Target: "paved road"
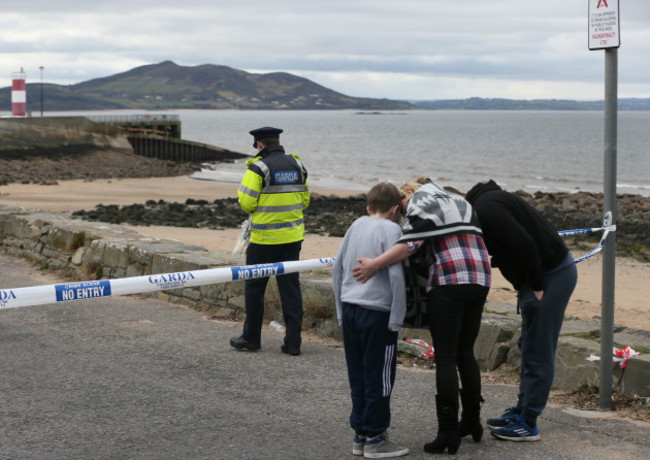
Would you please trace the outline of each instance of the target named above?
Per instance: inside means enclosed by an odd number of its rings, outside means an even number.
[[[262,351],[252,354],[237,352],[228,347],[229,337],[238,333],[241,325],[210,321],[184,307],[136,297],[119,297],[4,310],[0,310],[0,459],[351,459],[351,431],[346,423],[350,404],[342,349],[306,339],[301,357],[291,357],[280,353],[281,334],[265,330]],[[487,435],[480,444],[464,440],[456,458],[543,459],[647,459],[650,450],[649,427],[626,421],[584,418],[571,415],[558,408],[548,408],[539,423],[543,440],[535,443],[501,442]],[[421,451],[422,444],[432,438],[436,424],[433,406],[433,373],[400,369],[394,390],[392,438],[411,448],[410,459],[437,458]],[[58,282],[15,259],[0,257],[0,289]],[[484,414],[496,414],[511,403],[517,390],[507,386],[486,386]]]

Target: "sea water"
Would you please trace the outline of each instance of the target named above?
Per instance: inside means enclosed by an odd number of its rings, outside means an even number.
[[[397,184],[420,175],[429,177],[442,185],[451,185],[464,192],[477,182],[493,179],[508,190],[543,191],[577,191],[602,192],[604,180],[604,113],[591,111],[418,111],[397,112],[316,111],[180,111],[184,138],[215,145],[251,155],[256,154],[249,131],[262,126],[272,126],[284,129],[281,140],[287,152],[298,154],[308,169],[310,184],[321,187],[366,190],[378,181],[390,181]],[[650,196],[650,112],[618,112],[617,170],[617,192]],[[239,182],[246,167],[242,161],[205,169],[194,176],[202,179]]]
[[[464,192],[478,182],[494,179],[506,190],[557,192],[604,192],[604,113],[599,111],[380,111],[305,111],[171,110],[160,113],[179,115],[182,123],[182,139],[210,144],[254,156],[256,152],[249,131],[262,126],[282,127],[281,141],[287,152],[300,155],[309,173],[309,183],[313,186],[365,191],[381,180],[397,184],[420,175],[426,176],[443,185],[450,185]],[[650,196],[650,112],[619,111],[617,141],[617,192]],[[207,166],[192,176],[198,179],[239,183],[246,168],[244,160]],[[74,114],[110,114],[114,112],[82,112]],[[51,115],[72,115],[63,112]]]

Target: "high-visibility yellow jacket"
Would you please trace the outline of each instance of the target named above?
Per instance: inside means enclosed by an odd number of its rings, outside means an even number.
[[[307,172],[299,155],[285,154],[283,146],[267,146],[258,156],[247,161],[248,168],[238,190],[238,202],[243,210],[252,215],[251,243],[266,245],[285,244],[304,240],[305,232],[303,210],[309,205],[310,197],[307,182]]]

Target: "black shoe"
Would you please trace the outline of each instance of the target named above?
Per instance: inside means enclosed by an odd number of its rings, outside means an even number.
[[[298,347],[290,347],[285,344],[281,344],[281,349],[282,353],[288,354],[292,356],[296,356],[300,355],[300,348]]]
[[[241,336],[237,337],[232,337],[230,340],[230,345],[236,349],[242,351],[258,351],[261,347],[259,343],[248,342]]]

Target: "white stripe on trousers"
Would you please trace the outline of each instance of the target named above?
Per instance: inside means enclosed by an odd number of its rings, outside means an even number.
[[[392,362],[395,351],[395,345],[390,345],[385,348],[384,364],[383,375],[383,392],[382,396],[386,397],[390,396],[392,390],[391,381]]]

